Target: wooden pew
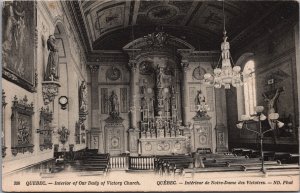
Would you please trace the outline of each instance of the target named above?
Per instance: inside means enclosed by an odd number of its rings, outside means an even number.
[[[299,169],[299,165],[297,164],[287,164],[285,165],[269,165],[271,166],[266,165],[265,168],[267,170],[276,170],[277,168],[277,170],[281,169],[279,170],[292,169]],[[242,166],[244,171],[256,170],[260,170],[261,168],[261,166]]]

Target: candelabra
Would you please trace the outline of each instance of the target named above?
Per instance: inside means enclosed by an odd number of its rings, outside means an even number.
[[[242,129],[244,128],[249,131],[256,133],[259,137],[260,139],[260,143],[261,163],[261,170],[264,174],[265,173],[264,162],[263,144],[263,140],[264,134],[268,132],[276,129],[276,126],[278,126],[278,128],[282,128],[284,125],[285,124],[279,121],[278,122],[279,114],[277,113],[270,113],[268,116],[268,121],[269,119],[271,128],[265,131],[262,130],[261,120],[262,121],[263,121],[267,119],[267,117],[262,113],[264,109],[264,107],[262,106],[259,106],[255,107],[256,114],[252,115],[251,117],[246,115],[242,115],[241,118],[241,122],[236,125],[238,129]],[[250,129],[247,126],[247,125],[251,119],[252,120],[258,122],[258,131]]]

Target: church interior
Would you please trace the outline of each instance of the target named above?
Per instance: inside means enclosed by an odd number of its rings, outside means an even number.
[[[299,128],[300,62],[299,39],[299,4],[295,1],[192,1],[169,0],[149,1],[135,0],[107,1],[76,0],[72,1],[6,1],[2,3],[2,170],[3,176],[30,171],[55,175],[69,168],[75,173],[93,172],[100,175],[116,170],[182,174],[215,171],[240,171],[299,170]]]

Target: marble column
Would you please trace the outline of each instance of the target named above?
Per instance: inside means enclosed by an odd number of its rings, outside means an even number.
[[[224,152],[228,151],[228,138],[227,121],[227,117],[226,98],[226,94],[224,89],[222,88],[218,89],[215,89],[215,97],[216,121],[215,133],[216,137],[216,152]]]
[[[98,82],[98,78],[99,66],[97,65],[89,65],[91,72],[91,107],[92,115],[91,120],[92,118],[92,123],[91,127],[94,128],[99,128],[98,113],[99,115],[99,99]]]
[[[184,126],[187,126],[188,124],[188,116],[189,108],[188,91],[187,72],[189,64],[187,60],[182,60],[181,64],[182,70],[182,79],[181,90],[182,96],[181,94],[182,100],[182,104],[181,102],[182,110],[182,122]]]
[[[130,155],[137,156],[138,154],[138,143],[139,131],[137,125],[136,111],[138,106],[137,105],[137,97],[138,87],[137,83],[138,79],[138,69],[137,64],[135,60],[130,60],[128,64],[130,71],[130,127],[128,130],[128,139],[129,137],[128,144],[129,142],[128,146],[130,154]]]
[[[91,123],[90,140],[95,139],[93,138],[99,139],[98,142],[97,146],[98,146],[98,151],[99,153],[103,153],[104,152],[103,145],[100,145],[101,141],[103,141],[102,138],[102,132],[100,131],[99,114],[100,109],[99,108],[99,96],[98,81],[99,65],[89,65],[91,77]],[[97,148],[97,147],[92,146],[94,147],[89,147],[92,148]]]
[[[130,60],[128,64],[128,65],[130,69],[130,127],[134,129],[138,128],[137,127],[136,113],[137,105],[136,106],[137,99],[136,94],[137,96],[138,88],[137,82],[138,80],[138,71],[137,64],[135,60]]]

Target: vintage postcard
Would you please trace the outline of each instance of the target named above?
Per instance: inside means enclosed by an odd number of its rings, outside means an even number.
[[[13,0],[1,2],[2,20],[2,52],[1,56],[2,82],[1,140],[2,148],[2,191],[56,192],[159,191],[299,191],[299,143],[300,69],[299,32],[299,3],[295,1],[258,1],[164,0],[106,0],[28,1]]]

